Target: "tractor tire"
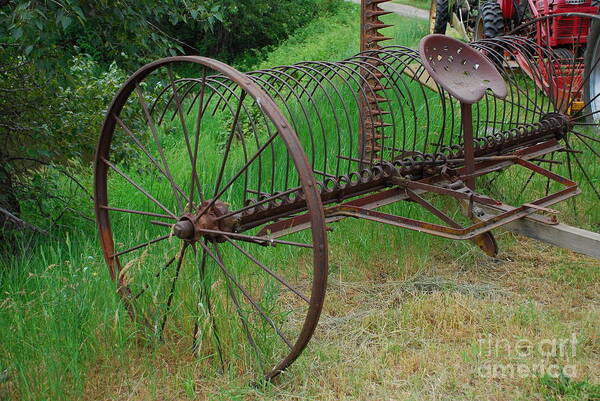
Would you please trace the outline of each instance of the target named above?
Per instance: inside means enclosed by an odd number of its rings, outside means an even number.
[[[430,33],[439,34],[445,34],[446,32],[447,26],[450,20],[449,0],[431,0],[432,2],[430,13]]]
[[[495,1],[490,1],[482,4],[480,8],[476,31],[476,39],[494,38],[500,36],[505,33],[504,19],[500,5],[500,4]]]

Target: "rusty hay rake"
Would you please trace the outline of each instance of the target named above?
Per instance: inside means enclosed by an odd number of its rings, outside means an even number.
[[[491,230],[524,220],[548,227],[557,224],[552,205],[578,195],[580,185],[597,203],[600,150],[598,92],[591,93],[577,113],[572,111],[569,91],[557,90],[555,76],[572,85],[584,85],[598,76],[599,53],[583,74],[563,56],[524,37],[513,35],[466,44],[438,34],[424,38],[418,51],[402,46],[380,47],[384,0],[363,1],[361,54],[339,62],[307,62],[244,73],[213,59],[194,56],[170,57],[148,64],[132,75],[115,97],[107,113],[98,144],[95,171],[96,212],[102,246],[110,274],[130,316],[146,334],[192,346],[195,353],[241,373],[272,379],[298,358],[314,333],[324,303],[328,271],[328,232],[333,222],[352,217],[456,240],[470,240],[492,257],[499,251]],[[404,216],[402,207],[383,208],[407,200],[432,215],[433,221]],[[452,217],[444,200],[457,200],[466,216]],[[133,166],[122,152],[137,155]]]

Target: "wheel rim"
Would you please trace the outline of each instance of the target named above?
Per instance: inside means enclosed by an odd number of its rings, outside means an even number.
[[[473,34],[473,40],[478,40],[485,39],[483,24],[483,21],[480,15],[477,18],[474,31]]]
[[[218,365],[230,367],[250,376],[272,378],[292,363],[307,345],[317,324],[324,299],[327,274],[327,246],[322,207],[309,164],[293,131],[273,101],[245,75],[222,63],[207,58],[182,56],[159,60],[138,70],[119,91],[107,113],[97,149],[95,175],[96,212],[102,246],[111,276],[117,284],[117,291],[130,315],[153,337],[187,338],[197,353],[212,358]],[[310,219],[310,233],[298,234],[297,239],[270,241],[279,248],[268,247],[254,235],[261,225],[256,225],[240,234],[250,215],[277,201],[283,202],[293,196],[304,198]],[[265,192],[276,193],[284,190],[284,183],[293,182],[296,191],[261,204]],[[117,152],[127,152],[138,157],[135,170],[129,167]],[[177,71],[185,73],[186,78],[177,78]],[[252,199],[260,205],[249,209]],[[254,187],[260,195],[250,195]]]

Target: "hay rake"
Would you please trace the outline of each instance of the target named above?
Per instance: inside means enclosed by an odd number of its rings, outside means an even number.
[[[547,227],[558,223],[550,206],[580,193],[576,180],[598,197],[597,168],[600,149],[597,133],[597,110],[568,116],[556,91],[539,89],[530,78],[555,72],[556,54],[523,37],[503,37],[466,44],[440,35],[424,38],[418,51],[402,46],[381,47],[381,0],[363,1],[361,54],[339,62],[307,62],[244,73],[213,59],[194,56],[171,57],[148,64],[132,75],[115,97],[107,113],[98,144],[95,171],[96,212],[102,246],[109,271],[127,311],[145,334],[191,346],[195,353],[243,375],[272,379],[293,363],[313,336],[324,302],[328,270],[327,232],[333,222],[352,217],[456,240],[470,240],[492,257],[499,251],[491,230],[527,219]],[[432,222],[404,216],[400,200],[420,206],[437,220]],[[464,222],[452,216],[438,199],[455,199],[465,211]],[[122,149],[139,156],[135,166],[128,165]],[[530,66],[528,76],[515,67],[515,60]],[[503,197],[520,199],[518,206],[510,206]],[[586,77],[596,74],[597,59]],[[588,111],[598,93],[583,108]]]

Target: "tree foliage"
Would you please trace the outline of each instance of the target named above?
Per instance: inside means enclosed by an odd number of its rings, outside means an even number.
[[[49,171],[60,171],[79,166],[88,169],[104,113],[117,89],[131,71],[156,58],[178,54],[201,54],[232,62],[249,59],[243,55],[249,50],[266,47],[284,39],[294,30],[321,14],[334,11],[343,0],[134,0],[91,1],[77,0],[0,0],[0,208],[19,218],[23,212],[23,204],[34,204],[41,215],[49,213],[51,206],[47,201],[58,191],[56,180],[48,179]],[[0,212],[0,241],[7,221]],[[125,145],[121,151],[121,157],[128,157]]]
[[[303,25],[319,14],[333,11],[341,0],[162,0],[158,2],[151,0],[104,0],[92,2],[80,0],[8,0],[0,9],[0,37],[4,41],[18,46],[22,55],[32,58],[40,69],[57,72],[68,63],[68,56],[77,53],[88,53],[97,61],[107,64],[116,61],[120,66],[134,68],[148,59],[181,53],[200,53],[230,59],[247,49],[263,47],[280,41],[292,31]]]

